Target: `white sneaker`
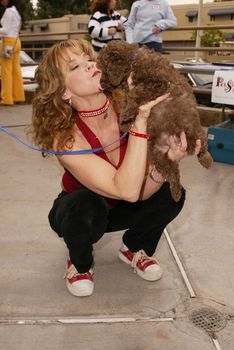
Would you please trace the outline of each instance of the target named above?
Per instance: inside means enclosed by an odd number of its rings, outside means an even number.
[[[122,243],[122,245],[120,249],[119,250],[119,256],[120,260],[121,260],[127,264],[131,265],[134,269],[134,273],[135,271],[139,276],[145,280],[150,281],[154,281],[159,280],[162,276],[163,272],[156,259],[148,256],[147,255],[144,250],[138,250],[140,251],[134,253],[127,248],[127,246]]]
[[[64,276],[64,279],[66,279],[66,285],[70,293],[75,296],[90,296],[93,292],[94,288],[93,275],[93,271],[91,268],[88,272],[84,273],[78,273],[78,272],[75,267],[70,260],[69,261],[68,259],[66,269],[67,267],[67,271]]]

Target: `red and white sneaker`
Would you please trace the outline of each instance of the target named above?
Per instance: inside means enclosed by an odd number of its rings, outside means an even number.
[[[64,276],[64,279],[66,279],[66,285],[70,293],[75,296],[90,296],[93,292],[94,288],[93,275],[93,271],[91,268],[88,272],[84,273],[78,273],[78,272],[75,267],[69,259],[67,262],[67,267],[66,265],[67,270]]]
[[[154,281],[159,280],[162,276],[163,272],[156,259],[151,257],[147,256],[144,250],[141,250],[135,253],[131,251],[122,243],[122,245],[120,249],[119,250],[119,256],[120,260],[121,260],[127,264],[131,265],[134,269],[134,273],[135,271],[139,276],[145,280],[150,281]]]

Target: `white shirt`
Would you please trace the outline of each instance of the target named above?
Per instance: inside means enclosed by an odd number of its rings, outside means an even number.
[[[126,39],[128,43],[138,43],[142,44],[152,42],[157,42],[161,43],[162,41],[161,33],[155,33],[152,31],[155,26],[159,27],[163,31],[176,26],[177,22],[176,18],[167,0],[140,0],[133,3],[131,9],[127,22],[125,23],[125,27]]]
[[[19,36],[19,32],[21,27],[22,20],[21,22],[21,17],[15,6],[11,6],[13,7],[6,8],[6,9],[1,19],[1,22],[2,28],[0,28],[0,36],[6,37],[10,37],[15,38]]]

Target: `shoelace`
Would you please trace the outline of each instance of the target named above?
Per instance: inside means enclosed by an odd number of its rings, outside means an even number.
[[[78,275],[82,276],[86,275],[89,276],[91,275],[90,271],[83,273],[79,273],[76,269],[74,265],[72,264],[66,272],[63,277],[64,279],[66,278],[70,279],[76,276],[80,276]]]
[[[78,272],[73,264],[72,264],[66,272],[67,273],[65,273],[63,278],[66,279],[64,278],[69,278],[69,279],[73,277],[78,274]]]
[[[143,264],[146,262],[151,261],[155,261],[156,264],[157,262],[156,260],[152,258],[147,256],[144,250],[141,250],[135,253],[133,258],[131,264],[134,269],[136,269],[138,261],[139,262]]]

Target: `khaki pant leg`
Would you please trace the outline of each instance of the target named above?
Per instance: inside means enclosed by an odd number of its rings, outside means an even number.
[[[12,58],[10,59],[2,57],[1,64],[1,103],[4,104],[13,104],[13,97],[12,90],[13,92],[12,85],[12,62],[13,62]]]
[[[25,95],[23,85],[22,73],[20,63],[20,54],[21,44],[19,39],[17,39],[17,41],[14,52],[13,51],[12,64],[12,73],[13,77],[12,86],[13,102],[24,102],[25,100]]]
[[[15,102],[21,102],[25,101],[25,97],[24,93],[22,76],[20,64],[20,54],[21,44],[19,38],[15,38],[3,37],[3,45],[10,45],[14,46],[14,50],[11,58],[2,57],[1,64],[1,104],[7,104],[11,105]]]

